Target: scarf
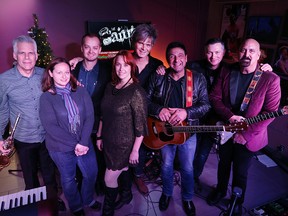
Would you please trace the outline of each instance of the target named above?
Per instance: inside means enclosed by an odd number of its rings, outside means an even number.
[[[71,97],[71,87],[69,83],[68,83],[65,88],[61,88],[55,87],[56,89],[57,94],[61,96],[64,101],[64,104],[68,114],[68,119],[70,126],[70,132],[74,134],[77,134],[77,127],[79,127],[80,123],[80,119],[79,110],[76,103],[75,102]]]

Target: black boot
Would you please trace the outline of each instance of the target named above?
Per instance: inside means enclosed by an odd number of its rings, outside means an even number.
[[[102,216],[113,216],[114,214],[115,203],[118,193],[118,188],[112,188],[106,187],[104,202],[102,212]]]
[[[130,203],[133,197],[131,189],[132,185],[132,178],[129,171],[123,171],[119,177],[119,180],[120,196],[119,200],[115,203],[115,210],[118,209],[120,209],[123,205],[128,204]]]

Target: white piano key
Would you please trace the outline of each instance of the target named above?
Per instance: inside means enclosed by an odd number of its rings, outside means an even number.
[[[2,196],[0,196],[0,211],[7,210],[8,210],[11,208],[13,208],[25,205],[30,203],[46,200],[47,198],[46,186],[42,186],[44,187],[41,187],[29,190],[23,191],[16,193],[11,194]]]
[[[4,210],[5,200],[6,200],[6,196],[1,196],[0,199],[0,211]]]

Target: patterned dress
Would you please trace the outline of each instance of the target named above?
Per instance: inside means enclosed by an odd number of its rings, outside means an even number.
[[[129,165],[129,157],[133,147],[134,143],[136,137],[147,135],[147,110],[146,93],[142,87],[138,84],[134,83],[124,88],[119,90],[110,84],[107,85],[101,105],[101,109],[103,125],[102,130],[103,144],[103,148],[106,165],[108,169],[116,170],[120,170]]]

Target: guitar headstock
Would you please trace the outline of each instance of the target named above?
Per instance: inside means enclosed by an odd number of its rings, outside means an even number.
[[[248,124],[247,123],[243,121],[244,122],[237,122],[228,124],[223,127],[225,127],[225,131],[234,132],[246,130],[248,128]]]

